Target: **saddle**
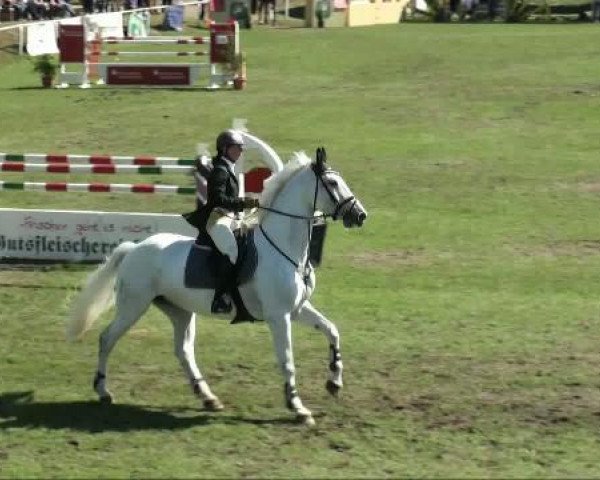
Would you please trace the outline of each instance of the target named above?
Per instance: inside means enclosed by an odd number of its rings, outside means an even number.
[[[254,242],[254,228],[248,229],[243,227],[234,231],[238,249],[238,260],[234,267],[234,283],[231,287],[231,295],[236,307],[237,315],[231,323],[240,323],[246,321],[253,322],[257,320],[249,313],[244,304],[238,287],[246,283],[253,277],[258,261],[257,251]],[[191,248],[187,259],[184,274],[184,284],[187,288],[204,289],[215,289],[217,281],[217,269],[221,254],[217,251],[208,235],[199,237]]]

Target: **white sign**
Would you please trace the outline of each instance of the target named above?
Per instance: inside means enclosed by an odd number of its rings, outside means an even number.
[[[112,13],[105,13],[90,15],[86,15],[84,19],[86,26],[88,41],[94,39],[97,32],[103,38],[112,37],[123,38],[123,15],[119,12],[114,12]]]
[[[0,208],[0,258],[47,260],[71,262],[102,262],[116,246],[125,241],[138,242],[154,234],[168,232],[194,237],[199,233],[179,215],[82,211],[44,210],[24,210]]]
[[[59,51],[56,40],[56,35],[54,22],[42,22],[38,23],[34,23],[27,26],[27,53],[31,56],[37,56],[45,54],[58,54]]]

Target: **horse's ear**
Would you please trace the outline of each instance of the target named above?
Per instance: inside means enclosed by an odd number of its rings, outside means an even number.
[[[321,172],[324,171],[325,167],[326,157],[326,152],[324,147],[318,147],[316,151],[316,165],[317,169]]]

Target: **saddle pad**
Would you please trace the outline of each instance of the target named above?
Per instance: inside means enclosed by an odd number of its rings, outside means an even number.
[[[186,288],[209,289],[214,289],[216,285],[216,270],[218,258],[217,254],[209,246],[193,244],[191,248],[187,259],[184,274],[184,284]],[[236,285],[240,285],[249,281],[255,272],[258,261],[258,257],[254,241],[254,230],[250,230],[246,235],[238,238],[238,262],[235,267]]]
[[[184,277],[184,285],[188,288],[214,289],[216,284],[215,270],[217,257],[210,247],[204,246],[199,246],[194,243],[190,249],[185,268]]]

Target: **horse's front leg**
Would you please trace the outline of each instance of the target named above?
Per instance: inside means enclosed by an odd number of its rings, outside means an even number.
[[[306,301],[299,310],[295,318],[301,323],[311,326],[324,333],[329,342],[329,363],[328,367],[329,373],[329,378],[326,383],[326,388],[331,395],[337,395],[343,384],[342,376],[343,366],[340,350],[340,337],[337,327],[314,307],[309,301]]]
[[[304,407],[301,400],[296,387],[295,369],[292,346],[291,325],[291,318],[289,314],[275,316],[271,316],[268,321],[272,334],[277,360],[285,380],[284,390],[287,407],[296,413],[297,418],[304,423],[308,425],[314,425],[314,420],[311,411]]]

